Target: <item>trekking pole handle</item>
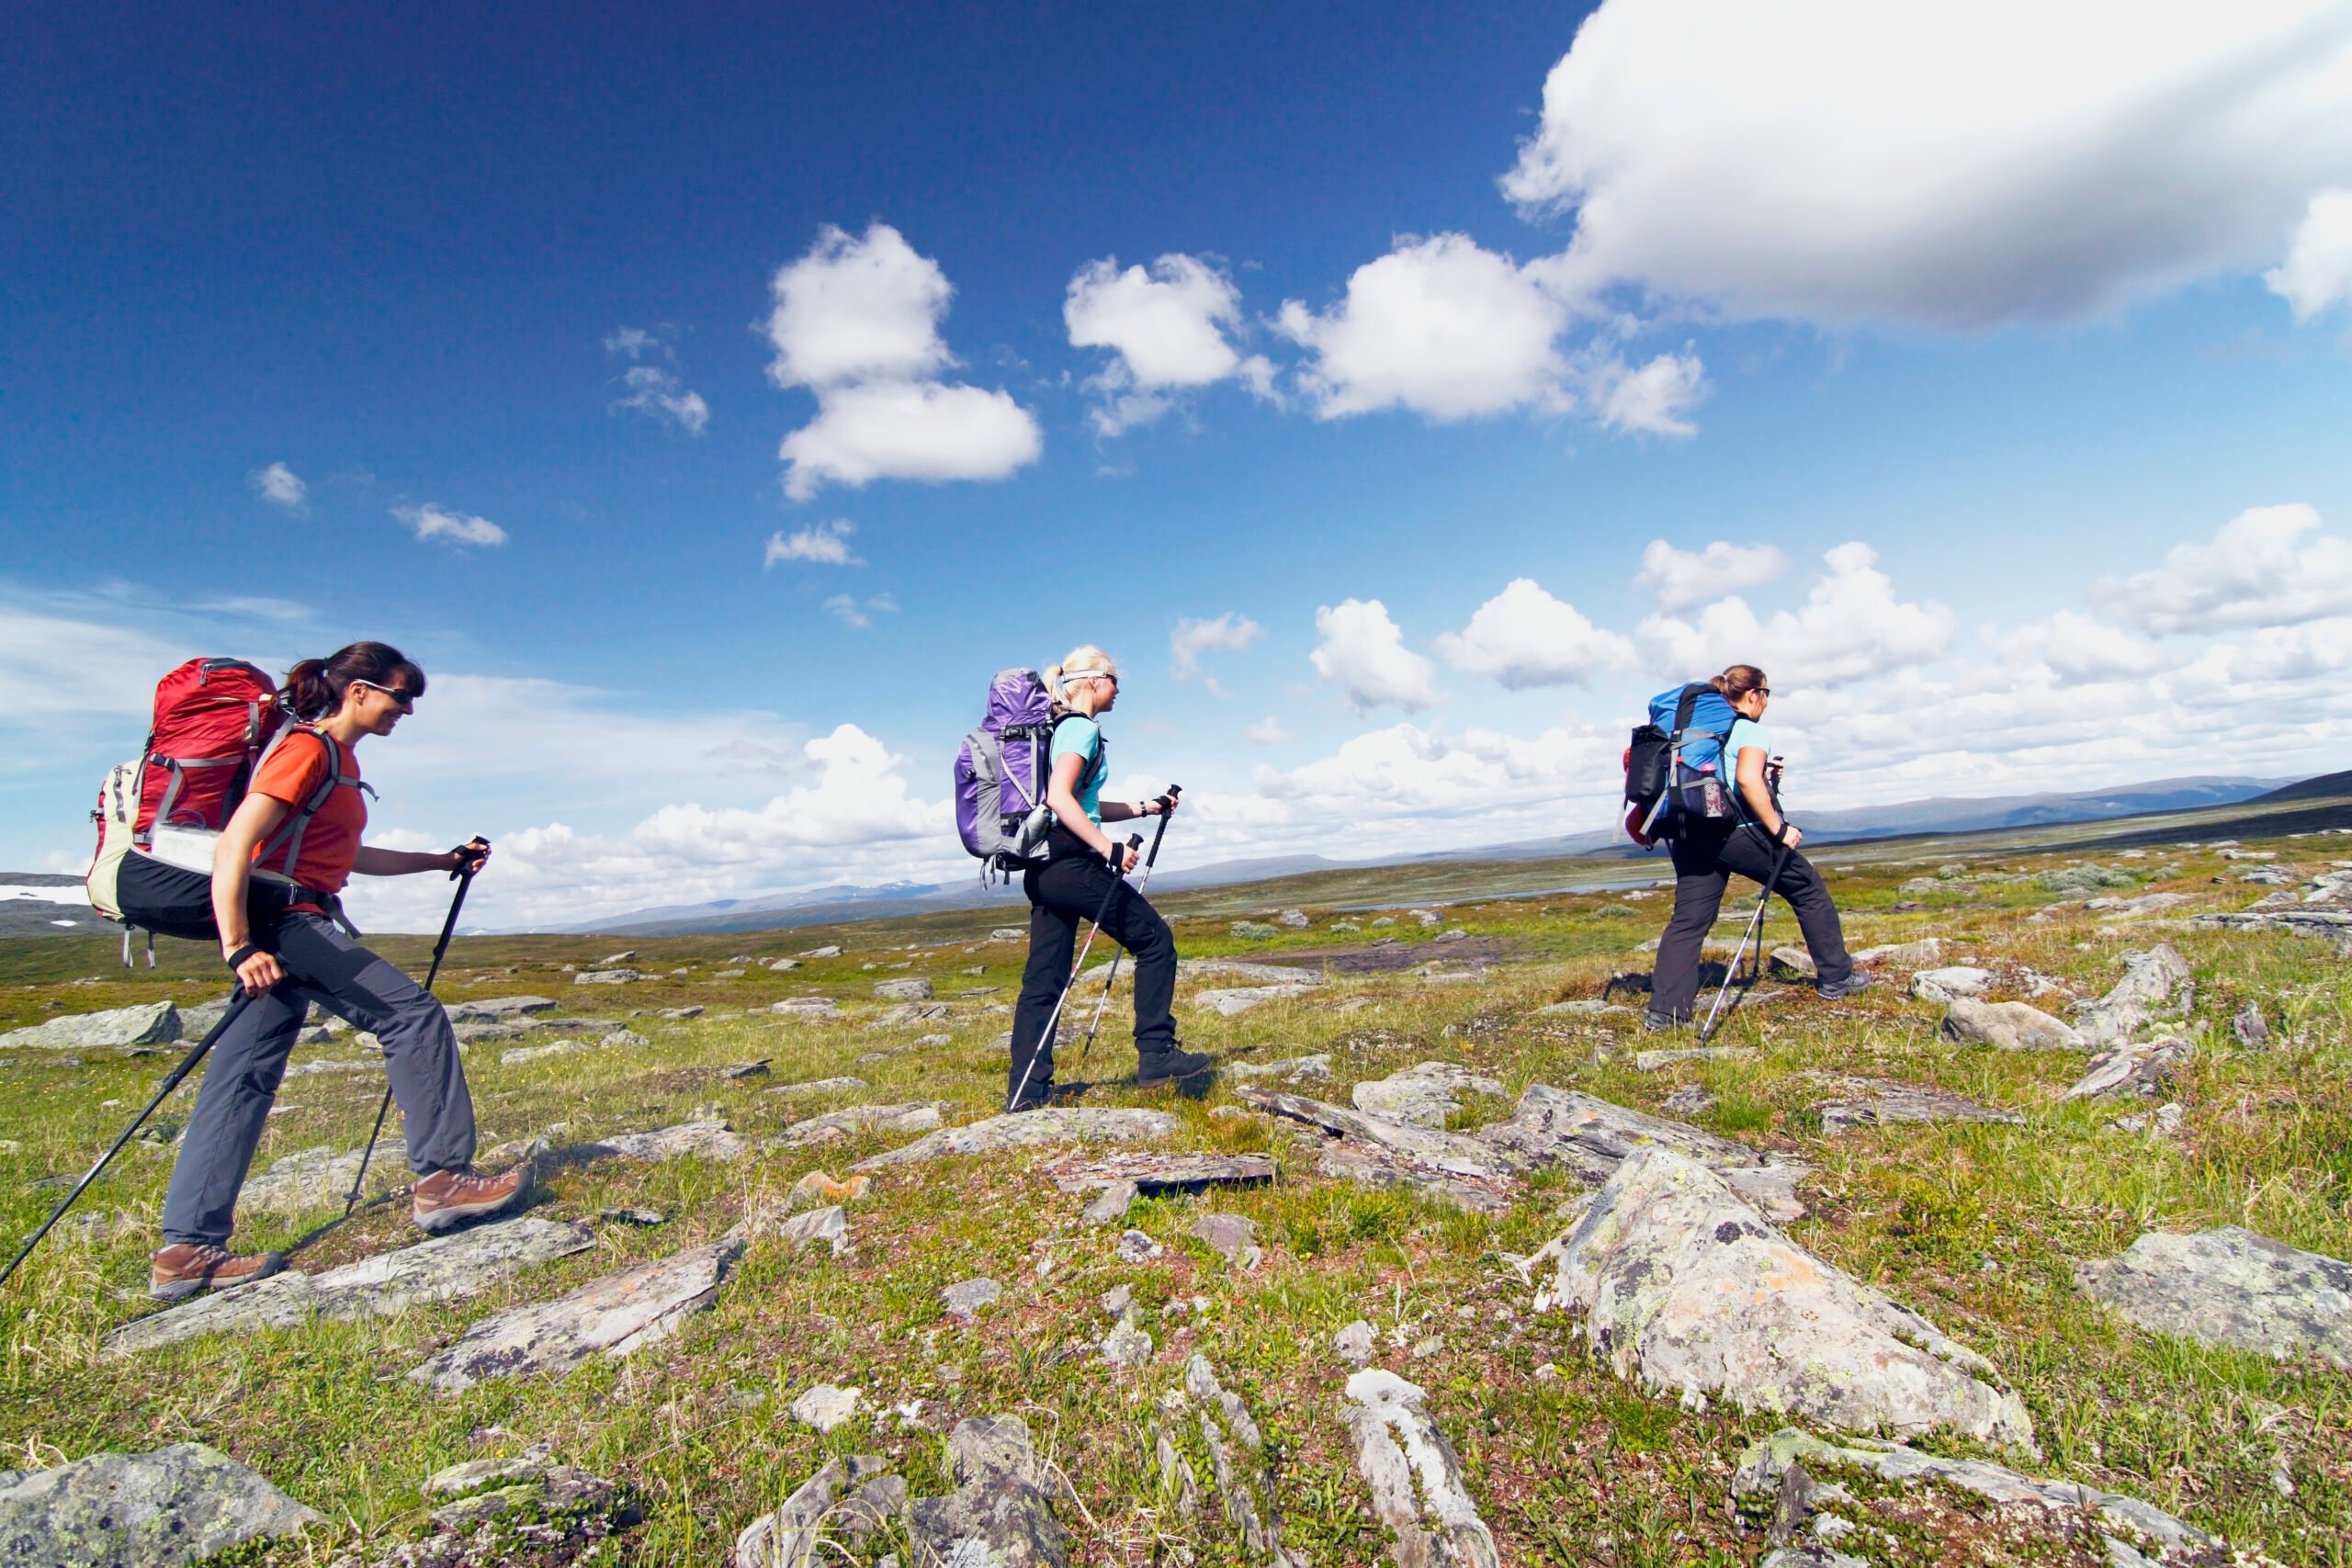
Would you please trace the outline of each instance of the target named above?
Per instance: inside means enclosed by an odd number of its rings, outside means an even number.
[[[455,881],[461,877],[469,878],[479,871],[491,845],[488,840],[478,834],[465,843],[455,847],[450,852],[458,858],[458,863],[449,872],[449,879]]]
[[[1114,876],[1124,877],[1126,869],[1124,856],[1120,850],[1134,851],[1141,849],[1145,840],[1140,833],[1130,834],[1124,845],[1114,842],[1113,848],[1107,859]]]
[[[1147,869],[1154,864],[1171,814],[1181,795],[1182,786],[1172,784],[1159,798],[1162,805],[1162,810],[1158,814],[1159,819],[1145,863]]]

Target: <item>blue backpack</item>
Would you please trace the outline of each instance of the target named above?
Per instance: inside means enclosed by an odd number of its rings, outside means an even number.
[[[1625,802],[1634,809],[1627,825],[1644,840],[1677,837],[1687,821],[1729,819],[1738,815],[1735,786],[1724,765],[1724,744],[1738,715],[1728,700],[1709,683],[1692,682],[1660,694],[1649,702],[1649,723],[1634,730],[1625,755]]]

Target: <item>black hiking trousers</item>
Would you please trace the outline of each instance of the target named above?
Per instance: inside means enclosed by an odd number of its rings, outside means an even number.
[[[1681,1023],[1693,1017],[1702,947],[1718,914],[1730,874],[1736,873],[1761,886],[1770,874],[1779,849],[1760,828],[1744,823],[1725,829],[1693,826],[1669,843],[1677,877],[1674,910],[1659,944],[1649,1010]],[[1833,984],[1847,979],[1852,970],[1838,910],[1820,874],[1799,851],[1791,850],[1772,890],[1791,905],[1821,983]]]
[[[319,915],[291,911],[279,919],[268,938],[287,978],[250,1002],[214,1044],[166,1190],[162,1228],[166,1244],[225,1245],[232,1233],[233,1210],[300,1029],[313,1002],[380,1039],[393,1095],[401,1109],[411,1170],[420,1176],[469,1166],[476,1142],[475,1118],[452,1027],[443,1006],[413,979]]]
[[[1133,886],[1114,876],[1106,863],[1081,844],[1078,854],[1058,856],[1024,873],[1023,888],[1032,904],[1029,951],[1014,1021],[1008,1089],[1034,1100],[1053,1079],[1052,1041],[1046,1038],[1047,1021],[1070,976],[1079,926],[1096,917],[1115,881],[1118,889],[1102,919],[1102,931],[1132,955],[1134,976],[1135,1038],[1139,1058],[1145,1061],[1175,1046],[1176,1032],[1172,1010],[1178,951],[1168,924]],[[1057,1033],[1082,1007],[1075,995],[1065,1008]],[[1055,836],[1079,842],[1057,828]]]

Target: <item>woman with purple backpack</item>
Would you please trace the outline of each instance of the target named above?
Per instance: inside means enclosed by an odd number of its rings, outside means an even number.
[[[1178,953],[1168,923],[1121,874],[1135,868],[1136,851],[1114,842],[1102,825],[1173,811],[1172,796],[1133,802],[1103,801],[1100,796],[1108,768],[1099,718],[1115,705],[1120,680],[1111,658],[1100,649],[1088,644],[1073,650],[1043,677],[1054,703],[1046,805],[1053,812],[1045,861],[1024,869],[1022,886],[1031,904],[1030,947],[1013,1026],[1008,1111],[1022,1111],[1046,1106],[1054,1098],[1052,1039],[1057,1006],[1069,984],[1079,923],[1090,919],[1133,956],[1134,997],[1138,1086],[1150,1088],[1198,1077],[1212,1066],[1208,1055],[1182,1050],[1171,1014]]]

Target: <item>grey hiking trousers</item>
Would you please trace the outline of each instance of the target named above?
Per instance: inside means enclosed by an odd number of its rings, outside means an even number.
[[[319,915],[290,911],[276,927],[274,951],[288,978],[247,1005],[213,1045],[167,1190],[162,1225],[165,1243],[225,1245],[232,1232],[232,1213],[297,1037],[313,1003],[375,1034],[383,1044],[393,1095],[401,1111],[410,1168],[419,1176],[470,1165],[476,1143],[475,1119],[452,1028],[443,1007],[412,979]]]

